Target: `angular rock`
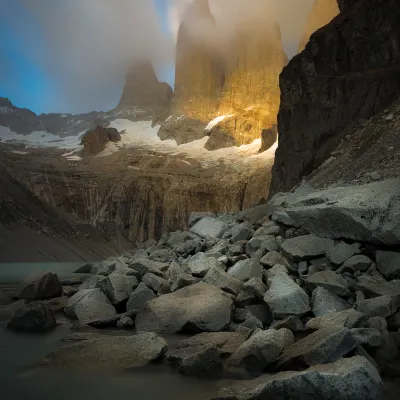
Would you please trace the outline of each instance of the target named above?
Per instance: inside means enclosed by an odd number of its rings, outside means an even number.
[[[107,276],[114,272],[116,268],[116,264],[117,264],[115,260],[111,260],[113,261],[105,261],[101,263],[94,265],[92,269],[91,268],[91,273],[94,274],[105,276]]]
[[[264,270],[264,275],[267,280],[272,278],[276,275],[280,273],[282,273],[289,274],[288,269],[288,268],[283,265],[277,264],[271,268],[267,270]]]
[[[228,275],[225,271],[218,267],[212,267],[208,272],[204,278],[203,281],[206,283],[217,287],[228,292],[237,295],[243,287],[243,282],[230,275]]]
[[[149,256],[149,260],[150,260],[163,263],[169,263],[176,260],[178,258],[174,251],[170,249],[158,249],[150,254]]]
[[[284,328],[288,329],[293,332],[300,332],[304,330],[304,325],[301,319],[297,317],[291,316],[290,316],[281,320],[277,320],[272,323],[270,328],[278,330]]]
[[[128,329],[133,328],[134,324],[134,323],[133,319],[129,317],[124,316],[122,317],[121,317],[117,324],[117,327],[120,327]]]
[[[378,365],[381,369],[385,368],[388,363],[394,360],[399,357],[399,349],[397,344],[394,338],[390,332],[386,331],[382,331],[380,334],[381,344],[372,354]]]
[[[342,311],[353,307],[345,300],[331,292],[322,287],[317,287],[312,293],[312,298],[311,302],[312,306],[312,311],[316,317],[321,316],[330,312]]]
[[[194,284],[198,282],[198,279],[189,274],[184,273],[184,274],[179,275],[175,280],[171,287],[171,292],[174,292],[184,287],[186,287]]]
[[[243,368],[251,372],[261,372],[270,364],[274,362],[279,357],[283,350],[293,344],[294,340],[294,337],[292,332],[286,329],[274,330],[273,328],[265,331],[257,331],[244,343],[237,350],[228,360],[228,365],[235,368]]]
[[[152,332],[129,336],[115,336],[101,335],[82,341],[64,346],[47,356],[43,362],[43,366],[54,368],[65,368],[84,369],[103,368],[107,369],[112,368],[125,369],[141,367],[157,360],[164,355],[167,350],[167,345],[166,341]]]
[[[260,259],[260,263],[265,267],[269,267],[270,268],[277,264],[288,266],[289,264],[288,260],[280,253],[279,252],[271,251],[273,252],[269,252],[264,256]]]
[[[232,276],[242,281],[247,281],[251,279],[251,278],[255,278],[262,279],[263,272],[263,268],[261,264],[254,260],[250,259],[245,259],[247,260],[242,260],[236,263],[235,265],[228,269],[227,273]]]
[[[59,280],[57,275],[50,272],[40,271],[41,272],[34,273],[27,277],[24,281],[17,297],[20,299],[32,300],[36,300],[53,298],[62,296],[62,286]]]
[[[246,290],[241,290],[237,296],[235,300],[235,303],[236,307],[244,307],[247,305],[249,305],[255,303],[257,299],[255,294]]]
[[[104,277],[96,275],[91,275],[93,276],[89,276],[80,286],[79,284],[78,290],[89,289],[95,289],[99,281],[100,281],[105,278]]]
[[[186,272],[186,268],[185,268],[178,263],[176,262],[172,262],[169,267],[166,273],[166,278],[170,279],[174,279],[178,276]]]
[[[222,268],[221,264],[213,257],[208,257],[203,253],[199,253],[190,259],[187,264],[188,272],[195,276],[204,277],[207,273],[212,267],[218,267]]]
[[[380,331],[376,329],[370,328],[354,328],[350,330],[350,331],[353,337],[356,341],[359,344],[368,346],[373,347],[379,347],[381,344],[381,338]]]
[[[298,285],[285,273],[278,273],[269,280],[269,289],[264,297],[264,301],[269,307],[273,314],[278,317],[280,316],[284,317],[288,315],[302,315],[306,313],[310,310],[309,299],[307,293]]]
[[[17,331],[30,332],[42,332],[50,330],[56,326],[56,322],[53,311],[48,307],[41,303],[30,303],[18,309],[15,313],[11,320],[7,325],[7,328]]]
[[[232,228],[232,236],[231,240],[233,244],[239,241],[248,240],[251,236],[253,232],[251,224],[247,223],[243,223],[237,225]]]
[[[166,280],[161,277],[151,273],[147,273],[147,274],[143,276],[142,281],[145,285],[151,289],[156,292],[158,292],[165,283],[166,285]]]
[[[128,267],[134,271],[134,273],[138,280],[141,280],[146,273],[151,273],[161,277],[163,277],[163,274],[161,270],[160,271],[160,266],[157,262],[146,259],[136,259],[132,261],[134,262],[128,263]]]
[[[249,292],[254,294],[259,300],[263,299],[267,290],[267,288],[264,284],[262,280],[259,278],[251,278],[249,281],[244,284],[243,289]]]
[[[312,329],[317,330],[322,329],[327,327],[340,328],[345,327],[350,329],[359,326],[362,322],[366,320],[366,316],[364,314],[353,309],[350,309],[342,311],[336,312],[332,312],[312,319],[307,322],[306,327],[308,329]]]
[[[219,395],[213,400],[257,400],[266,399],[277,400],[282,399],[283,392],[285,400],[297,400],[303,398],[309,400],[344,400],[348,399],[361,400],[379,400],[384,390],[384,386],[377,370],[365,357],[358,356],[353,358],[342,359],[332,364],[314,366],[304,371],[295,372],[293,371],[283,372],[273,375],[267,375],[245,383],[240,386],[231,386],[220,391]]]
[[[341,275],[338,274],[333,271],[328,270],[319,272],[307,277],[306,281],[310,286],[315,287],[322,287],[340,296],[348,296],[351,294],[348,288],[348,284],[345,279],[343,279]]]
[[[0,322],[3,321],[7,321],[11,319],[13,317],[17,310],[25,306],[25,300],[20,300],[12,303],[8,305],[2,306],[0,306]]]
[[[225,223],[214,218],[204,218],[199,221],[192,227],[191,227],[189,231],[201,237],[205,238],[210,237],[217,238],[221,237],[224,232],[226,228],[226,224]]]
[[[152,331],[169,333],[188,332],[214,332],[224,330],[229,326],[231,319],[231,312],[233,305],[232,299],[228,295],[218,288],[201,282],[181,289],[174,293],[161,296],[146,303],[144,310],[137,315],[136,322],[136,327],[138,331]]]
[[[266,304],[254,304],[252,305],[246,305],[245,308],[248,311],[256,318],[262,323],[263,327],[268,326],[270,325],[273,319],[272,313],[271,312]]]
[[[137,286],[139,281],[133,276],[128,276],[122,275],[115,273],[111,273],[110,275],[98,282],[96,286],[101,289],[115,307],[125,301],[127,301],[130,295]]]
[[[294,368],[297,366],[310,366],[335,362],[344,356],[348,354],[355,348],[357,344],[348,328],[325,327],[301,339],[285,350],[278,363],[279,368],[286,369]]]
[[[362,325],[366,328],[372,328],[381,331],[387,330],[388,326],[388,323],[385,318],[381,317],[373,317],[371,318]]]
[[[141,282],[135,290],[130,294],[127,304],[127,311],[135,310],[140,311],[144,308],[146,302],[152,300],[157,297],[156,294],[143,283]]]
[[[353,256],[360,253],[360,250],[357,248],[344,242],[340,242],[340,243],[336,245],[326,253],[328,259],[335,265],[340,265]]]
[[[307,260],[309,259],[316,258],[325,254],[334,247],[334,241],[330,239],[321,238],[314,235],[308,235],[304,236],[301,236],[285,240],[282,245],[282,249],[283,253],[289,256],[292,260],[297,261]]]
[[[274,211],[271,218],[273,221],[277,222],[286,226],[293,227],[299,227],[297,223],[283,210],[276,210],[278,211]]]
[[[379,272],[386,278],[391,279],[400,278],[400,253],[396,252],[384,251],[376,251],[376,260]]]
[[[254,234],[253,237],[264,236],[270,235],[275,236],[280,236],[284,233],[284,229],[276,223],[273,221],[268,221],[267,223],[263,224],[263,226],[258,229]]]
[[[378,276],[361,275],[357,279],[357,287],[368,295],[371,296],[386,296],[384,295],[393,296],[400,296],[400,280],[393,280],[389,282],[382,278]]]
[[[355,309],[360,312],[364,313],[367,317],[369,319],[373,317],[382,317],[386,318],[389,317],[397,311],[398,305],[393,300],[390,296],[380,296],[355,303]]]
[[[349,259],[345,261],[341,268],[341,270],[345,271],[349,270],[350,272],[361,271],[367,271],[370,266],[371,266],[372,262],[369,258],[364,255],[356,255],[349,258]]]
[[[85,289],[81,290],[69,299],[64,311],[69,317],[78,319],[81,324],[87,324],[102,319],[113,318],[116,314],[116,310],[102,291],[101,289]]]
[[[193,227],[194,225],[202,219],[207,218],[214,218],[215,216],[215,214],[211,212],[193,212],[189,214],[189,219],[188,224],[189,228]]]

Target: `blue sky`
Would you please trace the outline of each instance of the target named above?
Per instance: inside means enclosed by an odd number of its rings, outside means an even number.
[[[42,28],[26,7],[18,0],[5,0],[5,12],[0,12],[0,97],[8,97],[16,106],[28,108],[37,113],[48,112],[68,112],[77,110],[69,110],[63,99],[59,98],[62,94],[58,87],[57,81],[52,78],[35,59],[37,54],[33,58],[30,52],[32,48],[36,52],[46,52],[43,36]],[[165,35],[169,35],[168,28],[168,0],[153,0],[159,15],[161,27]],[[174,77],[174,65],[164,65],[157,70],[159,78],[173,85]],[[122,88],[118,87],[109,94],[109,101],[99,101],[105,109],[114,107],[120,95]]]

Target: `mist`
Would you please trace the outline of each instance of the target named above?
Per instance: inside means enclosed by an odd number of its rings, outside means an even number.
[[[5,86],[12,102],[14,93],[19,94],[15,103],[19,106],[30,108],[37,112],[66,112],[76,113],[110,109],[118,103],[127,69],[134,59],[148,58],[154,63],[161,80],[168,70],[173,68],[177,30],[191,0],[157,0],[159,4],[164,2],[166,13],[160,12],[160,7],[156,7],[156,1],[143,0],[3,0],[0,23],[5,23],[25,62],[31,76],[30,85],[22,82],[17,73],[15,60],[11,59],[4,44],[0,46],[0,97]],[[257,18],[268,23],[271,18],[279,21],[285,50],[290,57],[294,55],[304,28],[306,17],[314,0],[210,0],[210,9],[223,30],[218,30],[219,40],[228,40],[236,25],[243,18]],[[216,41],[216,35],[198,21],[197,25],[212,41]],[[36,108],[30,101],[23,101],[33,97],[37,100]],[[174,79],[172,74],[169,83]]]

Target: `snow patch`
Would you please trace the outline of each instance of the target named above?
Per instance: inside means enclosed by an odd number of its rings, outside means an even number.
[[[209,132],[215,126],[219,123],[223,121],[225,118],[233,116],[233,114],[229,115],[227,115],[219,116],[215,118],[209,122],[205,129],[205,131]]]
[[[80,161],[83,159],[80,156],[76,155],[71,155],[73,156],[68,156],[65,158],[69,161]]]
[[[22,151],[14,150],[12,151],[10,152],[12,153],[22,155],[26,155],[30,153]]]
[[[172,118],[172,115],[170,116],[166,119],[166,123],[167,122]]]

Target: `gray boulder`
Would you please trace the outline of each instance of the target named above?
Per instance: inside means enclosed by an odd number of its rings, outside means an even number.
[[[14,315],[17,310],[25,306],[25,300],[20,300],[13,302],[10,304],[2,306],[0,306],[0,322],[5,321],[9,321]]]
[[[90,336],[85,340],[66,345],[47,356],[42,363],[43,366],[54,368],[60,368],[87,369],[91,370],[101,368],[108,369],[112,368],[123,369],[142,367],[157,360],[165,354],[167,350],[167,345],[166,341],[152,332],[129,336],[110,336],[106,335]]]
[[[262,376],[252,381],[248,381],[238,386],[231,386],[221,390],[215,400],[259,400],[263,399],[274,400],[281,400],[284,396],[284,400],[296,400],[300,399],[309,400],[345,400],[349,399],[356,400],[379,400],[384,390],[384,386],[377,370],[365,357],[358,356],[353,358],[342,359],[332,364],[314,366],[304,371],[295,371],[283,372],[273,375]]]
[[[355,255],[346,260],[340,269],[340,271],[344,271],[342,272],[348,271],[352,273],[356,271],[363,271],[361,272],[367,271],[370,266],[371,266],[372,262],[367,256],[363,255]]]
[[[325,271],[318,272],[307,277],[306,282],[312,287],[322,287],[340,296],[350,296],[351,293],[348,288],[348,284],[346,280],[342,278],[342,276],[333,271],[327,270]]]
[[[327,327],[340,328],[342,327],[353,328],[360,325],[364,321],[366,320],[366,316],[362,313],[353,309],[349,309],[343,311],[333,312],[311,319],[306,323],[306,328],[315,330],[322,329]]]
[[[290,257],[292,260],[297,261],[307,260],[312,258],[316,258],[324,255],[330,250],[334,247],[334,241],[329,239],[321,238],[314,235],[307,235],[305,236],[300,236],[285,240],[282,245],[282,249],[283,253]]]
[[[299,225],[283,210],[277,210],[273,212],[271,219],[276,222],[284,225],[290,227],[299,227]]]
[[[196,278],[189,274],[183,273],[185,274],[182,274],[177,277],[176,278],[171,287],[171,292],[174,292],[184,287],[192,285],[198,282],[198,278]]]
[[[147,274],[143,276],[142,281],[145,285],[151,289],[156,292],[158,292],[161,288],[167,281],[161,277],[156,275],[152,273],[147,273]]]
[[[78,290],[89,289],[95,289],[99,281],[100,281],[105,278],[102,276],[96,275],[92,275],[85,279],[81,285],[79,285]]]
[[[269,308],[266,304],[253,304],[251,305],[246,305],[245,308],[248,311],[263,324],[263,328],[265,326],[269,326],[273,320],[273,317],[271,312]]]
[[[284,233],[284,229],[275,222],[273,221],[269,221],[265,223],[253,234],[254,237],[271,235],[274,236],[282,236]]]
[[[189,228],[193,227],[194,225],[202,219],[205,218],[214,218],[215,216],[215,214],[211,212],[193,212],[189,214],[189,219],[188,224]]]
[[[191,232],[203,238],[212,237],[216,238],[220,238],[224,232],[227,227],[225,223],[221,221],[214,218],[203,218],[190,228],[190,232]]]
[[[243,282],[232,276],[226,273],[225,271],[218,267],[212,267],[205,276],[203,280],[206,283],[217,287],[232,294],[237,295],[243,287]]]
[[[348,328],[338,328],[333,326],[320,329],[304,338],[299,340],[285,350],[278,363],[279,368],[288,369],[294,368],[299,365],[304,366],[310,366],[335,362],[349,353],[356,347],[357,343]]]
[[[101,289],[97,288],[98,289],[87,289],[81,290],[70,298],[69,297],[67,305],[64,309],[64,311],[70,318],[77,318],[81,324],[87,324],[103,319],[112,318],[116,316],[116,310]]]
[[[231,319],[231,312],[233,305],[232,299],[225,293],[217,287],[200,282],[200,283],[183,288],[173,293],[161,296],[146,303],[144,309],[140,312],[136,318],[136,326],[138,331],[152,331],[169,333],[188,332],[200,332],[204,331],[214,332],[224,330],[229,326]]]
[[[391,296],[380,296],[355,303],[355,309],[360,312],[364,313],[368,319],[374,317],[382,317],[386,318],[389,317],[395,313],[399,305],[393,300]]]
[[[251,224],[244,222],[246,223],[239,224],[234,226],[231,231],[232,235],[231,239],[232,243],[235,243],[240,241],[247,240],[251,237],[253,232]]]
[[[143,283],[141,282],[135,290],[130,294],[127,304],[127,311],[135,310],[139,311],[143,309],[147,301],[149,301],[157,297],[156,294]]]
[[[384,295],[393,296],[400,296],[400,280],[393,280],[389,282],[379,276],[362,275],[357,278],[357,287],[369,296],[386,296]]]
[[[115,307],[125,301],[127,301],[130,295],[137,286],[139,281],[133,276],[129,276],[121,275],[116,273],[112,273],[97,283],[97,287],[101,289]]]
[[[270,328],[273,329],[278,330],[284,328],[288,329],[293,332],[300,332],[304,330],[304,325],[302,321],[299,317],[291,316],[290,316],[281,320],[277,320],[272,323]]]
[[[381,342],[380,347],[376,348],[372,355],[381,369],[385,368],[388,363],[398,358],[399,356],[399,349],[397,344],[392,334],[386,330],[381,332],[380,331],[380,336]]]
[[[294,343],[294,337],[292,332],[286,329],[274,330],[273,328],[265,331],[260,330],[256,332],[244,343],[236,351],[228,360],[228,366],[236,368],[242,368],[252,372],[261,372],[270,364],[277,360],[283,350]]]
[[[218,267],[222,269],[222,265],[213,257],[209,257],[202,253],[198,253],[193,257],[189,260],[187,264],[188,272],[195,276],[204,277],[207,273],[212,267]]]
[[[95,274],[104,276],[108,276],[110,274],[115,271],[117,262],[115,261],[117,260],[113,260],[109,261],[104,261],[100,263],[94,265],[91,270],[91,274]]]
[[[376,260],[379,272],[385,277],[389,279],[400,278],[400,253],[396,252],[384,251],[376,251]]]
[[[265,267],[270,268],[277,264],[288,266],[289,264],[288,260],[280,253],[275,251],[271,251],[273,252],[269,252],[264,256],[260,259],[260,263]]]
[[[57,275],[50,272],[40,271],[41,272],[34,273],[28,276],[24,281],[17,296],[19,299],[34,300],[38,300],[45,299],[54,298],[62,296],[62,286],[59,280]]]
[[[360,253],[360,250],[354,246],[347,244],[344,242],[340,242],[332,248],[333,249],[328,250],[326,254],[328,259],[335,265],[340,265],[353,256]]]
[[[290,274],[289,273],[288,268],[283,265],[277,264],[272,267],[272,268],[264,270],[263,274],[264,276],[267,280],[272,278],[276,275],[280,273]]]
[[[153,252],[151,252],[149,256],[149,260],[156,261],[154,262],[168,263],[168,264],[178,258],[175,252],[171,249],[158,249]]]
[[[329,291],[322,287],[317,287],[312,293],[312,297],[311,301],[312,305],[312,310],[315,316],[320,316],[331,312],[342,311],[351,308],[350,303],[333,293]]]
[[[286,274],[284,273],[278,273],[269,280],[269,288],[264,297],[264,302],[268,305],[275,317],[284,317],[288,315],[302,315],[306,313],[310,310],[309,299],[307,293]]]
[[[296,200],[292,202],[286,210],[289,216],[309,231],[319,236],[337,239],[345,237],[356,241],[369,242],[388,245],[395,245],[400,244],[400,224],[399,220],[400,210],[400,180],[396,179],[363,185],[331,188],[304,196],[297,196]]]
[[[179,370],[182,374],[192,376],[211,376],[215,377],[215,375],[221,372],[223,368],[221,357],[218,349],[216,345],[202,345],[204,346],[188,347],[173,350],[167,354],[166,359],[171,365]]]
[[[247,281],[251,279],[251,278],[255,278],[262,279],[263,273],[263,268],[261,264],[254,260],[250,259],[246,259],[244,260],[238,261],[235,265],[228,269],[227,273],[232,276],[242,281]]]
[[[17,331],[30,332],[42,332],[50,330],[56,326],[56,321],[53,313],[51,309],[45,305],[41,303],[30,303],[16,310],[16,311],[10,322],[7,324],[7,328]]]
[[[133,270],[134,273],[138,280],[142,280],[143,276],[147,274],[147,273],[151,273],[161,277],[163,277],[163,273],[160,269],[160,264],[154,261],[146,259],[136,259],[134,260],[128,264],[128,267]]]
[[[381,333],[378,329],[370,328],[354,328],[350,330],[350,331],[354,339],[355,339],[358,344],[373,347],[379,347],[381,344]]]
[[[243,289],[249,292],[254,294],[259,300],[263,300],[267,290],[267,288],[264,284],[261,278],[252,278],[244,284]]]
[[[178,276],[186,272],[187,272],[187,268],[184,267],[177,262],[172,262],[169,267],[166,273],[166,278],[169,279],[174,279]]]

